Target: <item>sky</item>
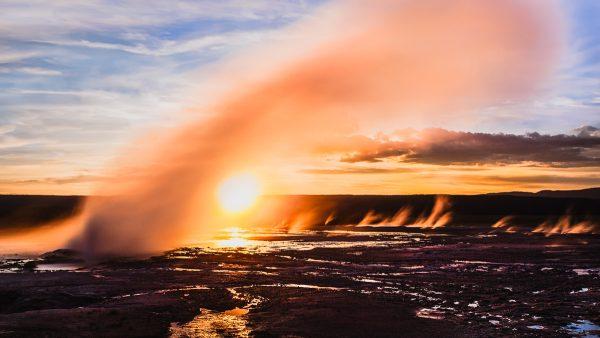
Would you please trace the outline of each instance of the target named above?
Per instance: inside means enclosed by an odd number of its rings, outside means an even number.
[[[312,16],[326,1],[86,1],[7,1],[0,2],[0,193],[41,194],[94,194],[117,156],[127,147],[150,130],[165,130],[198,118],[204,113],[193,108],[219,86],[209,74],[228,60],[256,54],[247,51],[292,40],[289,27]],[[600,2],[592,0],[565,0],[559,2],[563,47],[552,71],[531,95],[477,107],[477,113],[468,118],[412,120],[410,124],[391,122],[356,130],[342,147],[326,147],[310,158],[291,164],[281,163],[265,189],[270,193],[362,193],[379,194],[426,193],[476,193],[507,190],[572,189],[600,185],[600,71]],[[248,59],[243,65],[259,69],[264,60]],[[302,47],[292,45],[288,53],[303,53]]]

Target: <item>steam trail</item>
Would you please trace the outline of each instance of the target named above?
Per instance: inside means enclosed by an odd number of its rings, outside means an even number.
[[[411,208],[406,206],[401,208],[391,217],[387,217],[372,210],[368,212],[359,223],[356,227],[387,227],[402,226],[420,228],[429,228],[434,229],[443,227],[452,221],[452,213],[450,209],[451,204],[447,196],[437,196],[429,216],[421,215],[414,222],[410,223],[409,222],[411,215]]]
[[[534,233],[543,233],[547,236],[559,234],[592,234],[597,233],[597,225],[591,222],[586,220],[579,222],[573,222],[570,215],[567,214],[560,217],[556,223],[554,223],[547,221],[541,224],[531,231]]]
[[[412,0],[400,1],[341,1],[324,6],[308,19],[291,27],[287,33],[302,38],[292,46],[268,47],[261,56],[277,56],[272,69],[261,68],[262,74],[253,82],[251,72],[220,75],[237,77],[243,85],[235,86],[219,101],[198,111],[211,110],[213,117],[182,126],[156,143],[151,136],[145,149],[126,153],[124,163],[118,163],[113,176],[99,191],[112,197],[93,198],[87,203],[85,229],[72,242],[72,246],[83,250],[91,257],[115,254],[144,254],[170,248],[180,243],[194,232],[207,233],[220,223],[214,196],[219,181],[236,172],[256,169],[290,160],[288,154],[308,154],[316,147],[354,131],[357,126],[375,126],[392,121],[410,123],[411,119],[440,120],[451,118],[451,112],[464,112],[509,99],[520,99],[530,94],[552,65],[557,49],[555,21],[549,1]],[[234,69],[251,69],[258,60],[241,58]],[[132,163],[138,169],[132,172]]]

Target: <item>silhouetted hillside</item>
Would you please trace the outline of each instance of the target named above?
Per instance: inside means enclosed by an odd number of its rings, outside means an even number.
[[[600,188],[587,188],[589,189],[573,190],[543,190],[535,193],[527,192],[516,191],[508,192],[492,193],[487,195],[500,195],[523,196],[552,197],[563,198],[583,198],[600,199]]]
[[[556,219],[563,215],[571,215],[574,221],[586,219],[600,224],[600,198],[594,198],[600,189],[594,188],[576,191],[543,191],[536,193],[523,193],[519,192],[478,195],[448,195],[452,217],[451,225],[465,226],[478,225],[489,226],[505,216],[512,216],[512,223],[528,226],[533,226],[550,219]],[[263,214],[270,215],[271,206],[283,201],[286,206],[285,212],[261,219],[261,225],[267,226],[289,222],[299,218],[309,227],[323,227],[326,222],[331,226],[347,224],[357,224],[371,211],[386,217],[392,217],[400,208],[407,207],[412,211],[408,221],[414,221],[421,216],[430,214],[437,195],[289,195],[285,196],[267,196],[259,207],[263,208]],[[75,196],[0,195],[0,230],[23,228],[36,226],[47,222],[66,218],[77,213],[84,197]],[[310,218],[302,217],[309,214]]]
[[[83,200],[83,197],[77,196],[60,196],[38,195],[0,195],[0,229],[21,228],[34,226],[48,222],[63,219],[78,213],[78,208]]]
[[[448,195],[452,217],[451,225],[467,226],[484,225],[489,226],[506,216],[512,216],[512,225],[535,226],[547,220],[554,220],[564,215],[571,215],[574,221],[578,221],[586,219],[598,223],[600,219],[600,199],[499,195]],[[333,220],[327,224],[331,225],[356,224],[362,220],[369,211],[387,217],[392,217],[400,208],[407,207],[411,208],[411,215],[408,222],[414,222],[421,216],[430,214],[436,199],[437,195],[327,195],[319,196],[315,195],[307,196],[297,195],[295,196],[272,196],[271,199],[284,199],[289,206],[286,210],[287,220],[293,223],[293,217],[302,218],[302,215],[311,214],[311,222],[308,227],[322,226],[327,218],[333,215]]]

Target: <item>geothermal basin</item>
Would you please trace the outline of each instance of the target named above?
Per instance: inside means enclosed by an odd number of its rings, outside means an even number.
[[[238,228],[227,229],[215,239],[172,250],[150,258],[118,258],[92,264],[81,261],[76,251],[60,250],[37,257],[4,255],[0,263],[0,336],[152,336],[191,337],[356,336],[597,336],[600,332],[600,262],[597,255],[600,250],[600,236],[588,234],[549,236],[542,234],[509,233],[493,230],[485,232],[459,227],[438,229],[340,227],[330,231],[303,231],[292,234],[280,232],[251,232]]]

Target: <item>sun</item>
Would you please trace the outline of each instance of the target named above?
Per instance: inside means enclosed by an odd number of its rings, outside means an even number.
[[[221,206],[225,211],[233,213],[241,212],[249,208],[257,199],[260,193],[260,185],[257,178],[253,175],[249,173],[243,173],[228,178],[220,184],[217,193],[218,200]]]

